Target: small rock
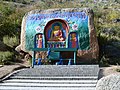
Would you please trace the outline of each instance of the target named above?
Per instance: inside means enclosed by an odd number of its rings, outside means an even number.
[[[0,67],[3,67],[3,65],[0,65]]]

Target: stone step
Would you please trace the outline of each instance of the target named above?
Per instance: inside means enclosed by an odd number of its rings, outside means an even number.
[[[43,65],[39,66],[35,66],[34,68],[30,68],[19,70],[14,72],[8,76],[10,78],[6,78],[3,82],[4,83],[0,83],[0,90],[95,90],[95,87],[98,79],[99,67],[98,65],[66,65],[59,65],[61,66],[53,65]]]
[[[43,77],[48,76],[46,77],[51,76],[97,76],[99,71],[99,66],[97,65],[42,65],[40,66],[35,66],[34,68],[24,69],[16,73],[15,76],[45,76]]]
[[[12,87],[11,86],[3,87],[5,86],[0,86],[0,90],[95,90],[95,88],[93,87],[20,87],[16,86]]]
[[[50,83],[56,84],[54,83],[59,84],[96,84],[97,82],[97,80],[37,80],[23,79],[12,79],[4,81],[4,83],[44,83],[42,84],[46,83],[50,84],[48,83],[52,84]]]
[[[14,77],[10,77],[10,79],[28,79],[41,80],[98,80],[98,76],[78,76],[80,77],[75,76],[73,77],[71,76],[67,77],[69,76],[65,77],[66,76],[62,77],[41,77],[35,76],[37,77],[24,76],[12,76]]]
[[[95,87],[96,84],[72,84],[74,83],[70,84],[68,84],[62,83],[64,84],[54,83],[56,84],[52,83],[51,84],[45,83],[46,84],[38,83],[23,83],[25,82],[21,83],[17,82],[19,83],[1,83],[0,86],[16,86],[20,87],[18,86],[31,87]]]

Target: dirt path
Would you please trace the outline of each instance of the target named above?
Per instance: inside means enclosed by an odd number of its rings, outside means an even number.
[[[24,68],[29,68],[30,66],[29,61],[27,61],[23,63],[17,63],[14,65],[0,65],[0,81],[9,74],[16,70],[18,70]]]

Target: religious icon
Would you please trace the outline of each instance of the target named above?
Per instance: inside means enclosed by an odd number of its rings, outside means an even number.
[[[37,48],[42,48],[42,42],[43,44],[42,38],[42,34],[38,34],[37,37]]]
[[[69,47],[73,48],[77,48],[78,46],[77,34],[74,32],[72,33],[70,33],[69,40]]]
[[[77,41],[76,34],[77,33],[72,33],[71,36],[71,42],[72,48],[75,48],[77,46],[76,41]]]
[[[50,40],[57,41],[64,41],[63,32],[61,28],[61,24],[58,22],[57,22],[53,24],[52,27],[52,31],[51,35]]]

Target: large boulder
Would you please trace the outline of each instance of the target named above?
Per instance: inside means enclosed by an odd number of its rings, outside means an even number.
[[[108,76],[101,78],[98,82],[96,88],[96,90],[120,90],[120,73],[118,74],[112,74]]]
[[[96,32],[94,26],[94,15],[92,10],[88,8],[80,9],[82,8],[67,8],[65,9],[57,9],[39,10],[34,10],[27,13],[23,18],[21,30],[21,37],[20,41],[21,41],[20,45],[17,47],[16,48],[17,51],[21,51],[28,52],[30,54],[32,54],[31,49],[34,48],[34,42],[33,44],[35,34],[39,31],[44,34],[45,33],[44,30],[45,26],[49,23],[49,21],[57,19],[60,19],[68,23],[69,30],[68,34],[69,33],[74,31],[72,27],[72,26],[76,24],[79,26],[75,27],[75,32],[79,32],[78,35],[79,39],[78,37],[79,47],[77,53],[77,60],[80,61],[81,59],[84,60],[88,60],[97,59],[99,55],[99,48],[97,39],[96,34]],[[35,30],[35,29],[39,27],[39,29]],[[83,19],[80,18],[82,17]],[[44,21],[41,21],[42,20]]]

